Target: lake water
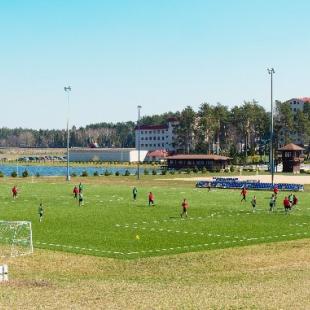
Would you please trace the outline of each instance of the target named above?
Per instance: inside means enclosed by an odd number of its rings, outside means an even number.
[[[0,170],[5,176],[10,176],[13,171],[16,171],[20,177],[22,175],[23,171],[27,170],[29,174],[34,176],[38,174],[41,176],[66,176],[67,172],[67,168],[64,166],[48,166],[14,165],[0,165]],[[120,167],[93,167],[87,166],[79,167],[73,166],[75,167],[70,167],[70,174],[74,173],[79,177],[83,171],[87,171],[88,175],[91,176],[97,171],[100,174],[104,174],[105,170],[107,170],[113,174],[117,171],[122,175],[124,174],[127,169],[133,176],[136,172],[138,167],[130,167],[126,168]],[[140,173],[143,174],[144,172],[144,168],[140,168]],[[147,169],[151,172],[151,169]]]

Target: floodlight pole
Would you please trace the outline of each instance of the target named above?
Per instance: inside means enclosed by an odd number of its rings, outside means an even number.
[[[64,87],[64,90],[67,94],[67,107],[68,111],[67,112],[67,171],[66,180],[69,181],[70,181],[69,161],[69,144],[70,140],[69,129],[69,104],[70,96],[71,86],[66,86],[68,87]]]
[[[138,156],[137,173],[137,178],[139,181],[140,177],[140,155],[141,143],[140,139],[141,140],[140,123],[140,114],[142,106],[140,105],[137,106],[138,112],[138,119],[137,123],[138,133]]]
[[[270,139],[270,160],[271,177],[271,182],[273,186],[274,184],[274,157],[273,142],[274,138],[273,123],[273,75],[275,72],[274,68],[268,68],[267,70],[270,75],[271,79],[271,120]]]

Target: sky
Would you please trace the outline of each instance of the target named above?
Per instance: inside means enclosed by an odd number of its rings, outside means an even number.
[[[68,114],[70,124],[78,127],[100,122],[135,121],[137,117],[137,106],[142,105],[141,116],[181,110],[190,104],[196,111],[204,101],[214,105],[218,103],[231,107],[253,99],[270,111],[270,78],[266,68],[274,67],[274,99],[283,101],[291,98],[310,96],[309,78],[310,66],[310,30],[309,22],[310,0],[233,0],[90,0],[0,0],[0,127],[18,127],[38,129],[65,128]],[[72,86],[69,101],[69,111],[64,86]]]

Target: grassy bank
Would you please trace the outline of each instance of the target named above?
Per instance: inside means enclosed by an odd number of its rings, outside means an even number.
[[[0,301],[1,309],[135,309],[308,309],[310,305],[309,291],[310,283],[310,239],[216,250],[199,253],[191,253],[127,261],[87,256],[44,250],[36,250],[32,256],[22,257],[6,261],[10,268],[10,282],[0,284]]]

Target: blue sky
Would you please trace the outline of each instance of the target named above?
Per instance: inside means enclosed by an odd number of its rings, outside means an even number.
[[[80,127],[90,123],[136,120],[136,105],[142,105],[142,114],[152,114],[180,110],[190,104],[196,111],[202,102],[221,103],[230,107],[241,104],[245,100],[256,100],[268,110],[270,106],[270,82],[266,67],[275,67],[274,86],[275,99],[284,100],[294,97],[310,96],[309,80],[310,64],[309,60],[310,50],[309,19],[310,1],[297,0],[293,1],[201,0],[147,0],[113,0],[108,1],[82,0],[0,0],[1,57],[0,62],[0,127],[66,128],[66,97],[62,87],[72,85],[70,101],[70,123]]]

